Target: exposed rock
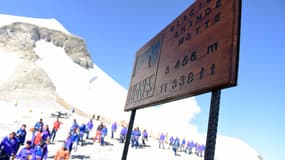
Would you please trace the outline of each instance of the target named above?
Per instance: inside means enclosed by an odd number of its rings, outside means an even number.
[[[3,50],[7,50],[7,54],[10,54],[16,57],[14,69],[12,74],[0,84],[0,101],[18,101],[19,103],[32,104],[45,104],[51,102],[56,102],[57,92],[55,86],[50,78],[43,68],[39,67],[36,63],[40,57],[36,54],[34,49],[38,41],[43,40],[51,43],[56,46],[64,49],[66,53],[72,60],[75,63],[86,69],[93,68],[93,63],[84,40],[68,33],[39,26],[34,24],[19,22],[15,22],[1,27],[0,28],[0,46]]]
[[[56,46],[63,47],[66,52],[71,59],[76,63],[81,66],[87,69],[89,68],[93,68],[93,63],[89,54],[87,48],[86,44],[83,39],[63,32],[42,27],[32,24],[20,22],[16,22],[11,24],[0,27],[0,46],[4,46],[9,48],[15,50],[23,52],[22,58],[29,60],[36,61],[39,57],[35,54],[33,49],[35,46],[36,42],[40,40],[44,40],[48,42],[52,42]]]
[[[44,102],[48,100],[55,100],[56,96],[56,89],[48,75],[47,75],[43,69],[39,67],[31,61],[26,60],[22,60],[22,63],[19,63],[15,69],[15,73],[10,76],[7,80],[7,81],[0,85],[0,100],[8,101],[14,99],[15,101],[19,100],[32,101],[40,101]]]

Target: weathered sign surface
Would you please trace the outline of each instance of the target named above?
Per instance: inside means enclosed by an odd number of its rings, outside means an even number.
[[[240,0],[197,0],[187,9],[164,29],[137,51],[136,58],[134,66],[125,107],[125,111],[146,107],[163,103],[208,92],[216,89],[220,89],[230,87],[237,85],[238,56],[239,52],[240,20],[240,11],[241,7]]]

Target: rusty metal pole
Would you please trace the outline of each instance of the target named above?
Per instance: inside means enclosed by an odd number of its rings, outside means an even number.
[[[136,111],[137,110],[132,110],[131,113],[131,115],[128,127],[127,135],[124,147],[122,158],[122,160],[126,160],[127,159],[128,149],[129,147],[131,134],[134,122]]]
[[[212,91],[210,108],[209,117],[207,134],[206,147],[204,158],[204,160],[214,160],[215,150],[216,141],[218,124],[219,112],[221,90],[219,89],[217,90]]]

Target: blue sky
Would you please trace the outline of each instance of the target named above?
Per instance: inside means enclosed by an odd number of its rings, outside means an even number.
[[[218,133],[220,134],[239,138],[243,140],[260,153],[267,160],[280,160],[285,158],[283,147],[285,140],[284,134],[285,130],[284,124],[285,120],[285,102],[283,102],[285,86],[284,40],[285,34],[284,30],[285,26],[285,1],[281,0],[274,0],[270,1],[262,0],[244,0],[242,6],[241,34],[238,79],[238,86],[222,90],[221,97],[219,124]],[[129,84],[135,56],[135,52],[173,20],[193,2],[193,0],[163,1],[165,0],[138,0],[134,1],[130,0],[109,0],[105,1],[101,0],[86,0],[82,1],[68,0],[44,0],[40,1],[34,0],[17,1],[2,0],[0,3],[0,13],[21,16],[40,18],[55,18],[70,32],[81,37],[86,41],[88,48],[95,63],[114,79],[127,89]],[[196,97],[201,108],[201,113],[194,121],[198,126],[201,133],[206,132],[207,128],[209,108],[211,95],[207,93]]]

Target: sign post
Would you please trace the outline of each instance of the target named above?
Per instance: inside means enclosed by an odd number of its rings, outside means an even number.
[[[214,156],[218,119],[220,96],[220,90],[226,88],[232,87],[237,85],[239,50],[241,11],[241,0],[197,0],[141,48],[137,51],[124,111],[133,111],[130,120],[132,124],[134,120],[134,112],[138,109],[157,105],[205,93],[212,91],[212,95],[211,102],[207,138],[205,160],[213,160]],[[128,144],[125,144],[124,154],[127,154]]]
[[[136,111],[137,110],[132,110],[130,119],[128,127],[127,135],[126,140],[124,146],[123,154],[122,156],[122,160],[126,160],[127,159],[128,149],[129,147],[131,134],[134,122]]]
[[[215,148],[217,132],[218,122],[219,114],[219,110],[220,100],[221,90],[214,90],[216,91],[212,91],[210,109],[209,116],[208,127],[206,143],[206,148],[204,158],[204,160],[214,160]]]

